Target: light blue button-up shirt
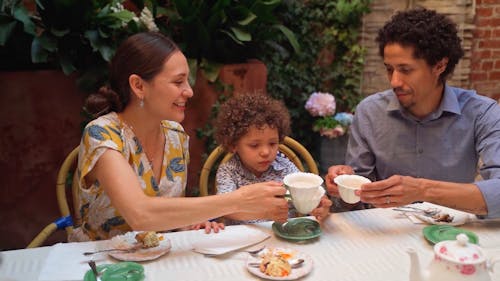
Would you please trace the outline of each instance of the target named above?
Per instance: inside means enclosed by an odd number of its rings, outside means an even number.
[[[480,156],[484,164],[479,168],[483,180],[475,182],[482,193],[488,208],[488,217],[500,217],[500,106],[492,99],[479,95],[474,91],[446,86],[441,104],[438,109],[422,120],[415,118],[400,105],[393,91],[389,90],[372,95],[366,98],[357,106],[351,130],[346,158],[346,163],[354,168],[357,174],[363,175],[375,180],[385,179],[396,174],[429,179],[461,183],[473,183],[477,172],[477,164]]]

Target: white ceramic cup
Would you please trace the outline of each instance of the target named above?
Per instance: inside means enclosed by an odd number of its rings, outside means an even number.
[[[284,178],[283,182],[290,192],[293,204],[298,212],[302,214],[308,214],[319,205],[321,199],[325,192],[324,188],[322,187],[323,181],[321,177],[317,175],[312,173],[297,172],[295,173],[289,174]]]
[[[343,201],[352,204],[356,203],[360,201],[360,197],[355,194],[355,191],[361,188],[361,185],[371,182],[371,180],[365,177],[357,175],[338,175],[334,180],[338,187],[340,195]]]

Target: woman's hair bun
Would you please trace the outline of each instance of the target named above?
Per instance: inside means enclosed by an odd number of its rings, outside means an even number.
[[[85,103],[84,110],[95,118],[108,113],[112,111],[118,112],[122,111],[123,107],[120,101],[118,94],[109,87],[107,86],[102,86],[97,92],[90,95],[87,99]]]

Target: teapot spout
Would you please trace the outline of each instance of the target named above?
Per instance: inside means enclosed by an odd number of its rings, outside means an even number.
[[[420,264],[418,256],[414,248],[408,248],[407,251],[410,257],[410,276],[409,280],[412,281],[425,281],[423,277],[423,275],[424,275],[420,266]]]

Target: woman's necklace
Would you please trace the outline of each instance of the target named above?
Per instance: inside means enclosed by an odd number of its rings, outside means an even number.
[[[146,159],[152,170],[157,180],[159,179],[162,165],[163,159],[160,159],[159,163],[155,163],[156,156],[159,155],[163,156],[164,147],[165,143],[165,137],[162,132],[162,128],[160,123],[160,129],[157,136],[156,136],[151,145],[146,140],[148,139],[139,137],[134,129],[134,127],[123,120],[123,118],[120,118],[124,126],[128,127],[134,135],[138,140],[139,144],[144,152]]]

